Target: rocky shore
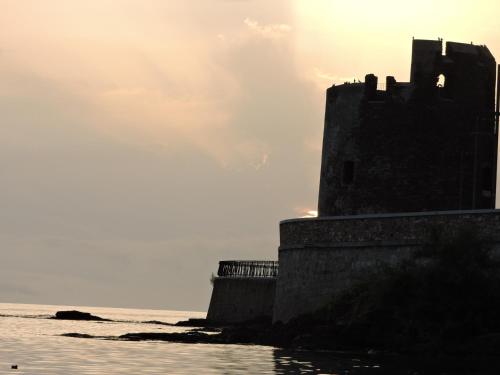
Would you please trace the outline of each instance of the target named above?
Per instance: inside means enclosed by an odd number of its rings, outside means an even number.
[[[324,350],[362,355],[403,356],[434,361],[448,360],[454,363],[466,362],[475,366],[496,366],[500,355],[500,256],[489,248],[487,239],[479,238],[476,231],[469,229],[462,231],[452,238],[442,238],[438,232],[427,248],[415,253],[413,257],[403,264],[387,267],[375,274],[367,275],[349,290],[333,298],[330,304],[311,314],[298,317],[285,324],[280,323],[272,324],[269,318],[233,325],[225,325],[198,319],[176,323],[180,327],[193,327],[186,332],[170,333],[163,332],[129,333],[115,337],[96,337],[74,333],[65,334],[70,337],[93,338],[134,341],[151,340],[184,343],[267,345],[278,348],[306,350]]]
[[[500,356],[500,264],[499,255],[492,251],[487,240],[479,237],[473,228],[465,228],[453,236],[444,238],[441,231],[436,231],[435,237],[430,239],[428,246],[403,264],[387,267],[377,273],[367,275],[349,290],[335,297],[329,305],[311,314],[298,317],[285,324],[272,324],[268,318],[227,327],[201,320],[176,323],[179,326],[190,326],[199,327],[184,333],[131,333],[115,338],[122,340],[159,340],[188,343],[245,344],[267,345],[283,348],[388,353],[431,356],[489,357]]]
[[[474,337],[466,341],[446,345],[438,348],[433,345],[408,345],[404,347],[387,346],[387,341],[394,338],[383,336],[379,337],[378,344],[368,345],[360,344],[367,341],[366,333],[358,328],[352,329],[341,324],[337,325],[318,324],[309,317],[304,317],[287,324],[278,324],[272,325],[263,321],[249,322],[237,325],[221,327],[217,325],[213,326],[208,323],[202,327],[197,327],[185,332],[168,333],[164,332],[143,332],[129,333],[119,336],[94,336],[85,334],[73,333],[62,334],[67,337],[133,341],[161,341],[191,344],[219,344],[262,345],[286,349],[307,350],[325,350],[340,353],[352,353],[357,355],[386,356],[404,355],[431,358],[457,358],[475,360],[497,358],[500,352],[500,333],[490,333]],[[177,326],[184,326],[188,323],[184,322]]]

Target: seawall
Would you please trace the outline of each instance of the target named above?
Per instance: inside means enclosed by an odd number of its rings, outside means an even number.
[[[254,320],[265,317],[272,320],[276,283],[276,279],[278,272],[278,263],[273,261],[221,261],[219,264],[218,275],[214,280],[213,289],[209,308],[207,318],[210,322],[223,324],[228,323],[236,323]]]
[[[438,230],[451,233],[465,226],[474,226],[483,235],[491,239],[496,247],[500,248],[500,210],[477,210],[475,211],[456,211],[398,214],[351,216],[284,220],[280,224],[279,273],[277,281],[273,320],[286,322],[295,317],[315,311],[332,301],[334,295],[347,289],[359,278],[387,263],[394,264],[408,258],[412,252],[428,243],[431,230]]]
[[[207,317],[210,322],[223,323],[235,323],[248,321],[264,317],[272,318],[276,283],[276,279],[272,278],[246,278],[218,277],[214,279],[213,290]]]

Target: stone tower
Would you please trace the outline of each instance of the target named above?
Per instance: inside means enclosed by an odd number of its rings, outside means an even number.
[[[379,89],[378,77],[368,74],[364,83],[349,83],[329,88],[327,94],[318,212],[320,216],[336,216],[362,214],[481,209],[495,208],[497,149],[497,132],[495,113],[496,61],[486,46],[448,42],[443,54],[443,41],[413,40],[410,82],[401,83],[387,76],[384,90]]]
[[[495,108],[496,62],[486,46],[448,42],[444,54],[442,41],[414,40],[410,82],[402,83],[388,76],[383,88],[374,74],[367,75],[364,83],[351,83],[330,87],[327,92],[319,199],[319,217],[285,220],[280,223],[279,270],[272,320],[286,322],[305,314],[314,313],[329,305],[336,296],[348,290],[360,279],[373,272],[384,272],[386,265],[395,265],[407,259],[427,245],[431,234],[437,230],[445,234],[454,233],[464,227],[477,228],[479,235],[489,238],[494,249],[500,253],[500,210],[495,210],[498,113]]]

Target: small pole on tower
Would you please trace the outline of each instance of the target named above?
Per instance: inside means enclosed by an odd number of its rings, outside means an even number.
[[[500,65],[498,65],[497,68],[497,78],[496,97],[495,117],[495,134],[498,134],[499,126],[499,122],[500,102]]]

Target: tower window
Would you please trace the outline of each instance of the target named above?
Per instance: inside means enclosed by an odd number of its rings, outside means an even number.
[[[350,185],[353,183],[354,177],[354,162],[352,161],[344,161],[343,166],[342,183],[345,185]]]
[[[493,178],[492,169],[489,165],[487,165],[482,167],[481,173],[481,177],[482,195],[486,197],[491,197],[492,193]]]
[[[437,87],[445,87],[446,81],[446,77],[442,74],[441,74],[438,76]]]

